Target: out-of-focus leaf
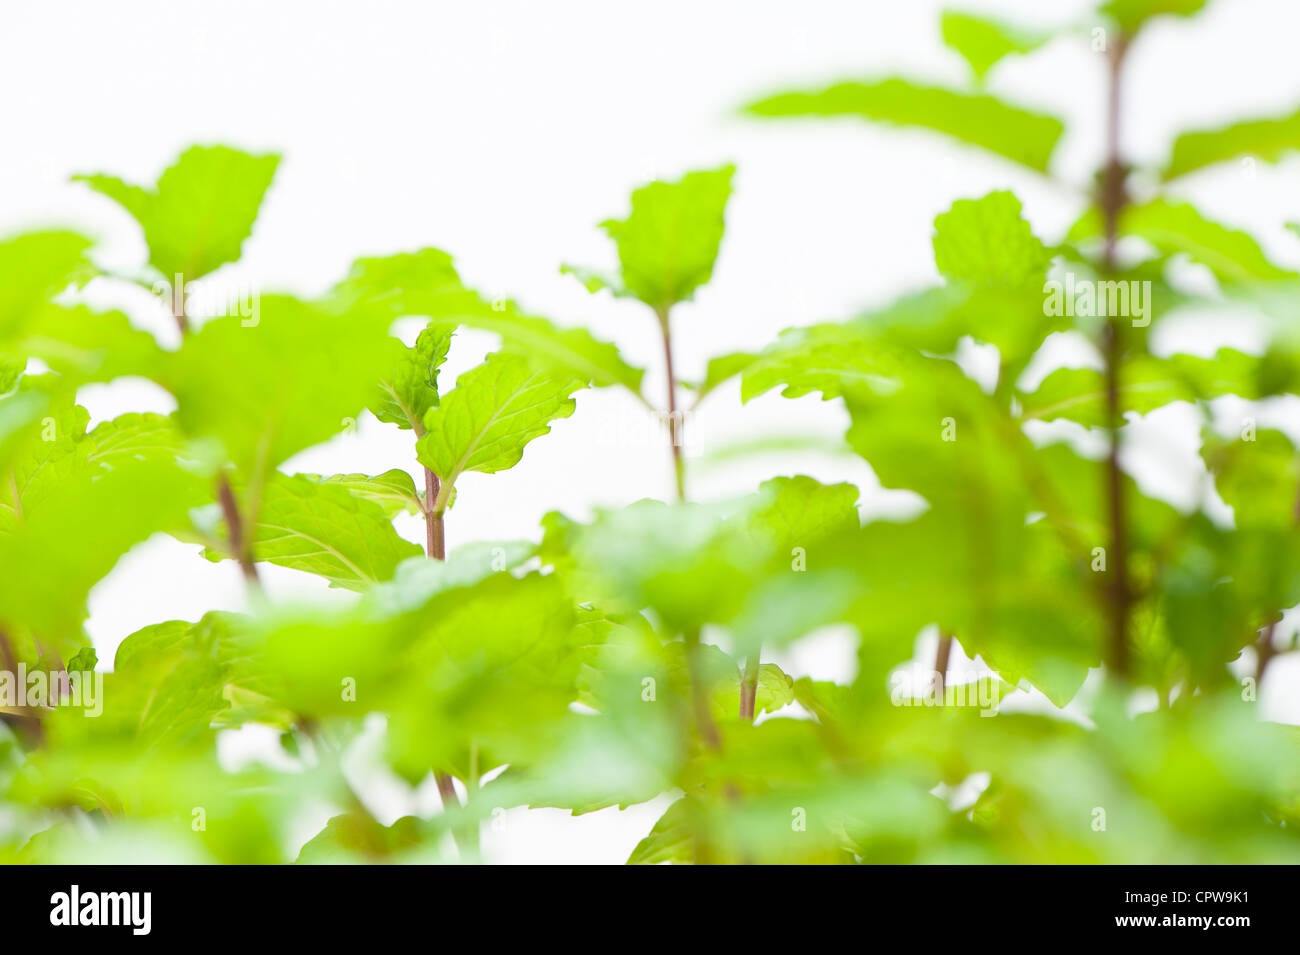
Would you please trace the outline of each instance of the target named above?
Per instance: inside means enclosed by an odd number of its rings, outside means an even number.
[[[373,397],[376,384],[389,370],[391,340],[386,333],[390,318],[366,312],[339,314],[285,296],[262,297],[259,323],[248,327],[236,315],[213,319],[193,334],[187,335],[180,350],[168,358],[163,382],[178,399],[177,420],[190,435],[220,439],[229,460],[252,482],[289,457],[340,432]]]
[[[1274,163],[1288,153],[1300,149],[1300,111],[1284,117],[1238,122],[1219,129],[1187,132],[1178,136],[1174,143],[1170,160],[1161,174],[1166,181],[1233,158],[1248,156]]]
[[[189,509],[207,501],[209,480],[201,462],[181,461],[175,444],[167,444],[176,435],[162,416],[130,415],[103,424],[87,435],[85,411],[60,398],[45,418],[27,425],[26,443],[13,460],[0,486],[7,489],[0,497],[0,580],[4,580],[0,617],[11,630],[34,634],[46,644],[68,652],[85,643],[80,631],[87,594],[129,548],[156,532],[172,530],[187,524]]]
[[[122,376],[137,376],[153,379],[158,378],[164,357],[152,335],[133,327],[125,314],[115,311],[100,314],[85,306],[64,307],[50,304],[34,313],[23,337],[12,346],[12,354],[21,359],[36,358],[43,362],[53,371],[67,375],[79,382],[109,381]]]
[[[983,80],[991,68],[1007,56],[1031,53],[1050,38],[1047,34],[1028,30],[993,19],[954,10],[945,10],[941,17],[941,30],[944,43],[962,57],[970,66],[977,80]]]
[[[344,487],[355,497],[370,501],[380,506],[385,516],[390,519],[402,513],[417,514],[422,510],[422,499],[409,473],[400,469],[392,469],[379,475],[371,476],[360,474],[342,474],[323,476],[304,474],[299,477]]]
[[[1134,34],[1144,26],[1149,19],[1161,15],[1192,16],[1204,8],[1206,0],[1109,0],[1099,7],[1099,12],[1115,21],[1122,31],[1127,34]]]
[[[769,97],[750,104],[747,111],[765,117],[820,116],[854,116],[880,122],[931,129],[1044,173],[1064,127],[1058,119],[1010,106],[988,95],[963,93],[893,78],[875,82],[843,82],[816,92],[792,92]]]
[[[1180,253],[1209,268],[1222,283],[1284,279],[1295,275],[1270,262],[1254,239],[1245,233],[1227,228],[1206,218],[1189,203],[1156,199],[1142,205],[1127,207],[1119,219],[1120,234],[1142,237],[1165,255]],[[1082,218],[1070,229],[1069,240],[1094,239],[1102,235],[1102,222],[1095,208]]]
[[[1229,393],[1251,400],[1266,396],[1261,388],[1259,359],[1236,350],[1223,348],[1212,358],[1178,354],[1165,358],[1139,356],[1126,363],[1122,372],[1120,391],[1121,412],[1144,414],[1175,401],[1207,401]],[[1063,418],[1091,427],[1108,427],[1104,374],[1091,368],[1060,368],[1047,375],[1032,394],[1020,395],[1024,418],[1048,421]]]
[[[253,559],[322,576],[333,585],[361,591],[378,582],[390,579],[401,560],[422,554],[420,547],[398,536],[382,506],[355,493],[342,483],[314,480],[310,476],[277,474],[266,484],[251,534]],[[213,560],[231,556],[222,547],[210,546],[206,555]]]
[[[13,339],[21,337],[31,322],[42,312],[46,302],[69,285],[87,266],[85,255],[91,242],[74,232],[28,232],[0,242],[0,347],[8,348]]]
[[[151,187],[129,184],[116,177],[99,174],[73,177],[121,205],[142,226],[150,255],[150,264],[170,283],[179,275],[188,283],[240,258],[243,243],[251,232],[265,193],[280,162],[277,154],[252,155],[224,146],[195,146],[185,150]]]
[[[601,225],[616,244],[621,268],[622,289],[661,313],[678,303],[692,298],[696,290],[710,280],[724,230],[725,207],[731,192],[734,166],[726,165],[713,170],[692,172],[675,181],[655,181],[632,192],[630,216],[623,220],[608,220]]]
[[[997,288],[1023,289],[1028,287],[1041,288],[1046,272],[1049,257],[1044,247],[1021,214],[1021,203],[1011,192],[992,192],[980,200],[958,200],[949,211],[936,217],[933,241],[936,264],[940,272],[949,278]]]

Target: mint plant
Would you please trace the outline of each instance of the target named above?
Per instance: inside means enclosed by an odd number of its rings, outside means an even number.
[[[364,257],[319,297],[265,293],[222,315],[194,306],[211,275],[239,260],[280,161],[221,146],[190,147],[150,186],[99,174],[76,177],[143,234],[148,259],[128,275],[100,269],[92,240],[70,231],[31,231],[0,240],[0,861],[152,861],[246,863],[492,861],[481,827],[510,809],[612,810],[673,795],[629,863],[1130,862],[1296,862],[1298,736],[1259,715],[1259,690],[1275,659],[1297,648],[1284,612],[1300,604],[1300,435],[1263,423],[1300,392],[1300,356],[1293,330],[1300,278],[1249,235],[1210,218],[1180,196],[1183,179],[1222,162],[1278,162],[1300,148],[1294,115],[1181,134],[1159,168],[1138,168],[1123,150],[1128,71],[1154,21],[1194,17],[1204,0],[1110,0],[1085,21],[1048,32],[950,10],[939,31],[970,74],[957,89],[890,76],[767,95],[743,108],[753,121],[845,117],[930,130],[1053,181],[1062,121],[993,96],[991,83],[1006,60],[1085,43],[1108,90],[1099,165],[1092,182],[1071,185],[1079,213],[1063,235],[1046,236],[1005,181],[955,202],[932,223],[936,284],[850,318],[792,328],[758,351],[714,356],[700,381],[682,380],[674,345],[693,332],[675,310],[715,277],[736,170],[729,164],[638,187],[623,218],[602,223],[618,259],[616,274],[564,264],[592,294],[639,301],[658,326],[662,354],[628,356],[586,331],[468,287],[448,252],[433,248]],[[604,388],[624,389],[662,423],[671,469],[661,499],[575,516],[554,511],[510,540],[479,540],[453,515],[462,475],[535,467],[527,449]],[[780,473],[735,499],[690,496],[682,418],[731,386],[744,402],[819,395],[847,410],[846,443],[889,489],[913,492],[921,503],[910,515],[862,520],[858,487]],[[161,532],[244,578],[248,610],[157,622],[123,638],[109,668],[85,633],[88,596],[134,546]],[[1202,495],[1176,507],[1134,477],[1140,419],[1179,402],[1199,415]],[[406,431],[407,457],[336,474],[293,473],[294,456],[357,427]],[[1221,317],[1229,306],[1255,313],[1267,332],[1258,350],[1178,351],[1177,320],[1191,309]],[[857,671],[839,683],[788,673],[771,660],[831,625],[853,634]],[[411,787],[437,789],[443,809],[388,818],[345,758],[373,744],[381,764]],[[130,412],[90,427],[82,389],[133,377],[155,382],[175,399],[174,413]],[[131,284],[157,293],[178,338],[158,341],[131,315],[86,305],[88,282]],[[462,328],[492,333],[499,344],[449,387],[442,370]],[[265,564],[321,579],[349,596],[329,603],[285,600]],[[280,743],[276,756],[234,763],[218,744],[225,734],[269,734]],[[663,407],[646,394],[644,366],[663,368]],[[1073,340],[1079,362],[1051,365],[1052,347]],[[972,342],[997,360],[985,376],[967,357]],[[399,515],[421,518],[420,543],[398,532]],[[921,636],[937,649],[913,667]]]

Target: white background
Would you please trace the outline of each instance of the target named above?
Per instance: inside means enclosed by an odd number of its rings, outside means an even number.
[[[966,67],[938,41],[938,2],[503,0],[468,2],[72,2],[6,3],[0,13],[0,234],[49,223],[72,225],[98,238],[101,263],[131,269],[146,260],[139,229],[114,205],[67,180],[75,172],[101,171],[148,183],[189,143],[221,143],[285,155],[242,263],[211,278],[224,286],[321,292],[358,257],[435,245],[453,253],[467,282],[615,342],[646,371],[651,396],[662,398],[662,365],[653,317],[638,305],[591,296],[557,270],[562,262],[610,267],[614,253],[595,223],[625,213],[629,191],[646,180],[731,161],[739,167],[715,280],[674,317],[681,375],[696,378],[712,354],[762,347],[786,326],[838,319],[934,280],[930,222],[955,199],[1012,187],[1041,237],[1053,241],[1081,209],[1079,193],[929,135],[844,122],[762,123],[737,116],[738,105],[768,91],[895,73],[952,84],[967,82]],[[1291,0],[1220,0],[1196,21],[1162,20],[1132,54],[1124,147],[1137,162],[1160,163],[1172,133],[1244,116],[1284,114],[1300,101],[1295,52],[1300,6]],[[538,518],[553,508],[582,518],[593,508],[671,494],[667,447],[628,397],[607,390],[580,394],[576,413],[529,447],[519,468],[496,476],[466,475],[447,530],[449,547],[474,539],[536,537]],[[847,419],[837,402],[767,396],[740,407],[734,385],[708,401],[688,429],[691,495],[701,499],[745,492],[773,474],[806,473],[863,487],[865,515],[885,507],[868,466],[850,457],[806,453],[710,463],[709,452],[760,435],[841,435]],[[124,636],[149,623],[245,606],[237,568],[206,563],[194,548],[160,536],[133,550],[92,594],[89,629],[105,662]],[[993,72],[993,92],[1068,120],[1054,171],[1062,182],[1082,187],[1099,160],[1102,62],[1080,39],[1064,39]],[[1300,158],[1276,166],[1228,164],[1177,186],[1214,218],[1250,229],[1279,263],[1300,267],[1300,244],[1281,224],[1300,219]],[[558,812],[515,813],[486,846],[493,860],[621,861],[657,815],[662,804],[571,819]],[[1140,431],[1132,463],[1146,485],[1186,505],[1197,467],[1192,415],[1176,408]],[[359,432],[297,457],[288,468],[329,472],[415,468],[408,434],[364,419]],[[90,387],[82,397],[97,421],[128,410],[172,410],[169,396],[140,382]],[[829,632],[782,661],[797,675],[850,678],[852,641]],[[971,2],[965,6],[1034,25],[1092,24],[1086,2]],[[171,319],[148,296],[101,287],[91,289],[172,343]],[[1286,658],[1276,664],[1262,701],[1266,715],[1300,723],[1298,704],[1282,697],[1300,671]],[[1187,347],[1255,341],[1248,319],[1224,313],[1201,325]],[[413,800],[372,776],[373,799],[385,816],[437,804],[423,791]],[[492,346],[489,336],[463,335],[454,349],[444,387]],[[266,567],[271,593],[283,597],[324,592],[311,577]],[[1293,404],[1269,421],[1295,428]],[[413,520],[400,530],[420,542]]]

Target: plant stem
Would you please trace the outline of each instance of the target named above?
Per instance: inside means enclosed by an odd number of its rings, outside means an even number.
[[[936,689],[940,699],[942,700],[945,692],[945,684],[953,640],[952,634],[941,630],[936,650],[933,671],[935,675]]]
[[[441,561],[445,559],[444,512],[435,509],[434,504],[440,492],[440,481],[430,468],[424,467],[425,497],[423,511],[426,529],[426,550],[428,558]],[[435,770],[435,779],[442,803],[445,811],[462,809],[462,805],[457,794],[452,776],[444,771]],[[461,833],[455,833],[454,837],[458,847],[463,853],[472,849],[476,850],[478,845],[477,825],[470,825]],[[470,792],[467,785],[467,797]]]
[[[227,526],[232,551],[249,586],[260,591],[261,585],[259,573],[252,555],[251,541],[247,536],[241,514],[231,485],[227,476],[223,473],[218,478],[217,485],[218,497]]]
[[[243,519],[228,476],[223,472],[217,478],[217,496],[227,527],[232,552],[250,589],[261,593],[261,581],[252,552],[251,540],[247,536]],[[187,315],[184,289],[177,290],[173,287],[171,291],[171,308],[183,340],[190,330],[190,324]]]
[[[741,681],[739,714],[741,719],[752,723],[755,717],[757,683],[759,672],[761,647],[756,646],[752,652],[746,657],[745,666]]]
[[[1110,442],[1106,465],[1106,494],[1110,535],[1108,625],[1108,664],[1114,676],[1126,680],[1130,670],[1128,631],[1131,594],[1128,576],[1127,512],[1120,459],[1123,418],[1120,399],[1123,350],[1121,316],[1107,316],[1101,334],[1101,349],[1104,361],[1107,420]],[[1121,76],[1129,41],[1121,35],[1117,37],[1109,53],[1109,82],[1106,125],[1107,155],[1101,183],[1100,206],[1105,232],[1103,271],[1109,275],[1116,271],[1116,254],[1120,217],[1128,201],[1125,183],[1126,173],[1119,145],[1121,113]]]
[[[183,339],[190,330],[190,324],[186,312],[185,290],[183,286],[178,290],[173,285],[170,289],[170,308],[182,338]]]
[[[681,444],[684,423],[679,416],[676,401],[676,382],[671,341],[670,318],[669,310],[667,306],[656,309],[656,315],[660,326],[665,358],[667,393],[667,412],[670,446],[678,501],[685,501],[685,478],[684,463]]]
[[[444,512],[434,510],[434,503],[440,491],[440,480],[427,466],[424,470],[425,478],[425,507],[424,512],[426,528],[426,543],[427,555],[432,559],[445,560]]]

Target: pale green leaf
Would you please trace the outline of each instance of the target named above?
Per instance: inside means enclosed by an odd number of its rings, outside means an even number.
[[[252,558],[323,577],[335,586],[361,591],[378,582],[391,579],[399,562],[422,553],[418,546],[399,537],[380,504],[353,493],[341,483],[315,480],[308,476],[276,475],[266,485],[252,530]],[[211,560],[230,555],[210,547],[207,554]]]
[[[1270,162],[1276,162],[1288,153],[1300,150],[1300,110],[1288,116],[1239,122],[1218,129],[1186,132],[1178,136],[1174,143],[1169,161],[1161,174],[1166,181],[1230,159],[1247,156]]]
[[[152,266],[169,282],[182,275],[182,282],[191,282],[240,257],[243,243],[250,235],[264,196],[279,163],[279,155],[254,155],[224,146],[193,146],[181,154],[152,187],[133,185],[109,175],[85,175],[73,177],[120,204],[143,228]]]
[[[492,473],[512,467],[521,459],[526,443],[549,432],[551,421],[570,415],[576,406],[570,395],[584,384],[574,377],[556,377],[537,370],[524,357],[499,353],[463,375],[437,408],[430,410],[425,419],[426,434],[418,441],[418,459],[441,479],[439,498],[430,505],[437,511],[445,509],[457,479],[466,471]]]
[[[1001,191],[991,193],[979,200],[958,200],[949,211],[935,218],[933,242],[936,264],[940,272],[948,278],[996,288],[1023,289],[1029,287],[1040,288],[1044,280],[1049,259],[1048,253],[1021,214],[1021,203],[1011,192]]]
[[[941,17],[941,31],[944,44],[959,54],[970,66],[977,80],[982,81],[991,68],[1007,56],[1028,54],[1049,40],[1049,35],[1025,29],[994,19],[954,10],[945,10]]]
[[[724,212],[731,192],[734,166],[726,165],[713,170],[692,172],[675,181],[655,181],[632,193],[630,214],[623,220],[609,219],[601,225],[617,246],[623,288],[657,311],[664,312],[673,305],[692,298],[696,290],[710,280],[724,231]]]
[[[963,93],[893,78],[874,82],[843,82],[816,92],[793,92],[774,96],[749,104],[748,112],[765,117],[820,116],[854,116],[885,123],[931,129],[968,144],[979,147],[1041,172],[1045,172],[1064,127],[1058,119],[1011,106],[987,95]]]

